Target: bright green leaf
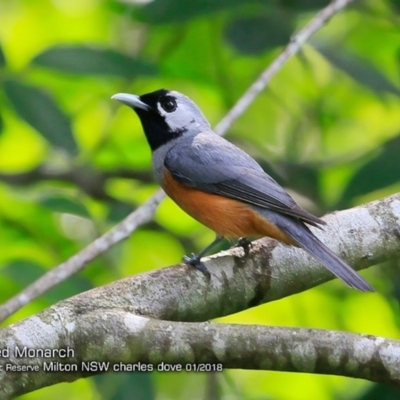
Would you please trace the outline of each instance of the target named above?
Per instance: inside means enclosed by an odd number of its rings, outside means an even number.
[[[32,64],[64,72],[87,75],[108,75],[131,79],[141,75],[152,75],[156,74],[156,69],[154,65],[149,62],[142,59],[132,57],[110,49],[97,48],[86,46],[57,46],[46,50],[37,56],[32,60]]]
[[[53,145],[64,149],[73,154],[77,152],[77,146],[72,133],[70,121],[68,117],[60,109],[54,100],[42,89],[12,80],[8,80],[4,82],[5,93],[19,116],[34,128]]]

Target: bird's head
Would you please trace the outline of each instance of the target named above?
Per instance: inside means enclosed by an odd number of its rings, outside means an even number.
[[[163,145],[174,139],[186,134],[196,134],[210,129],[210,125],[202,112],[194,102],[186,96],[178,92],[161,89],[150,93],[139,96],[131,94],[119,93],[112,96],[112,99],[115,99],[132,108],[140,118],[144,131],[152,151],[156,150]]]

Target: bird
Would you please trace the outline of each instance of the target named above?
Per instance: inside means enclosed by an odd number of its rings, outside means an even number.
[[[110,98],[117,100],[133,109],[139,118],[152,153],[152,162],[155,179],[174,202],[188,214],[215,232],[216,239],[200,253],[182,257],[184,262],[195,267],[209,275],[209,271],[201,261],[202,257],[215,245],[224,238],[239,239],[238,243],[244,247],[250,243],[248,239],[268,236],[286,244],[302,248],[350,287],[363,291],[374,291],[373,287],[361,276],[320,241],[309,229],[309,225],[321,228],[327,223],[304,209],[271,177],[262,168],[250,155],[213,131],[208,121],[198,106],[187,96],[174,90],[160,89],[140,96],[126,93],[115,94]]]

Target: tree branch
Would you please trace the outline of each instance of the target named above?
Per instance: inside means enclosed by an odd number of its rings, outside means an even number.
[[[47,273],[18,294],[7,301],[0,309],[0,322],[39,296],[46,292],[72,275],[85,268],[87,264],[119,242],[127,238],[140,226],[148,222],[153,216],[157,206],[166,195],[160,190],[129,216],[107,233],[66,261]],[[250,87],[218,125],[214,128],[218,134],[223,135],[240,115],[245,111],[255,98],[266,86],[271,79],[284,65],[289,58],[300,50],[303,44],[327,22],[332,17],[354,0],[333,0],[330,4],[319,12],[302,30],[292,37],[291,41],[278,57],[260,76]]]
[[[45,373],[44,363],[58,362],[81,365],[81,361],[105,361],[113,364],[141,362],[147,364],[178,363],[183,365],[197,363],[222,363],[225,368],[243,368],[332,374],[400,384],[400,342],[371,336],[305,329],[210,324],[188,324],[187,322],[203,321],[230,314],[302,291],[333,278],[327,270],[318,264],[300,249],[290,247],[268,238],[255,241],[248,256],[239,247],[207,258],[205,263],[211,274],[210,281],[198,271],[183,264],[127,278],[89,291],[63,301],[38,314],[0,331],[0,349],[9,349],[11,353],[0,356],[0,380],[13,383],[0,388],[3,399],[62,381],[71,381],[100,371],[64,371]],[[324,231],[315,230],[316,235],[344,259],[358,269],[400,256],[400,193],[392,196],[351,209],[327,215],[323,218],[328,224]],[[46,359],[37,356],[28,359],[16,358],[13,353],[15,346],[42,349],[62,349],[69,346],[75,354],[68,360],[56,356]],[[38,371],[15,372],[7,371],[5,364],[37,367]]]
[[[120,308],[138,315],[145,315],[156,319],[193,322],[204,321],[231,314],[304,291],[334,278],[332,274],[301,249],[285,245],[269,238],[264,238],[254,242],[247,256],[241,248],[234,248],[203,259],[211,274],[211,281],[193,267],[183,264],[129,277],[75,296],[73,301],[80,299],[81,309],[85,312],[102,309]],[[323,219],[329,224],[323,230],[313,229],[314,233],[334,251],[357,270],[388,260],[400,258],[400,193],[389,197],[350,209],[326,215]]]
[[[60,304],[57,308],[53,307],[35,317],[30,318],[2,331],[0,343],[8,346],[11,355],[0,359],[0,378],[2,382],[13,381],[12,385],[0,385],[0,395],[3,400],[50,385],[94,375],[100,372],[97,368],[104,366],[103,372],[118,371],[128,368],[145,371],[171,367],[187,370],[220,371],[226,368],[285,371],[340,375],[400,385],[400,341],[365,335],[333,331],[248,325],[227,325],[212,323],[189,323],[162,321],[135,315],[122,310],[102,311],[96,310],[83,314]],[[37,349],[50,348],[68,350],[70,357],[17,357],[16,347],[20,353],[26,347]],[[7,368],[31,368],[35,371],[19,372],[7,372]],[[90,363],[89,371],[83,368]]]

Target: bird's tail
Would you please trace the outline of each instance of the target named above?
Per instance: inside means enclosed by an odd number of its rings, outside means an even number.
[[[317,259],[319,261],[330,271],[336,276],[345,282],[349,286],[364,292],[369,291],[375,291],[373,287],[353,269],[328,248],[310,231],[308,227],[304,225],[300,222],[295,229],[285,230],[285,233],[289,236],[302,248]]]

